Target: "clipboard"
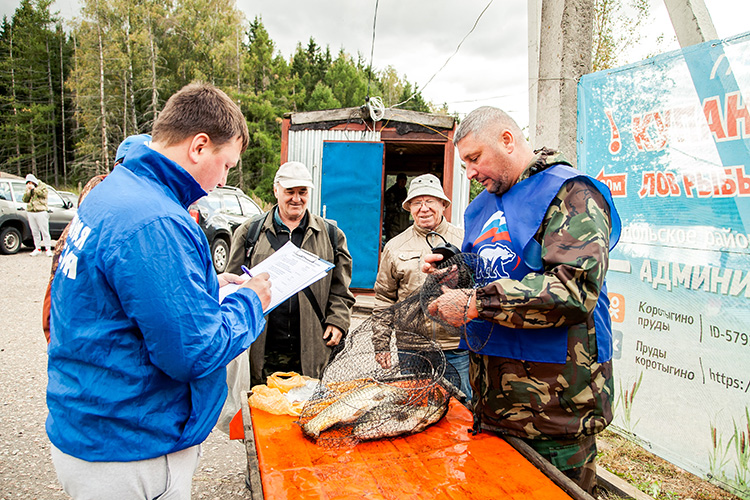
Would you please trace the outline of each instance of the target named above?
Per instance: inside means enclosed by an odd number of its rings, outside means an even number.
[[[268,307],[262,311],[266,314],[293,295],[326,276],[327,272],[335,266],[331,263],[306,250],[300,248],[289,241],[265,260],[253,267],[250,271],[252,276],[266,272],[270,274],[271,290],[271,301]],[[228,284],[220,288],[218,301],[223,302],[224,298],[239,289],[241,285],[237,284]],[[245,281],[251,277],[244,274]]]

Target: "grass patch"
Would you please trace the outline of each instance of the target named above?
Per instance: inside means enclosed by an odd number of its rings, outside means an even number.
[[[606,430],[597,436],[597,442],[599,449],[598,464],[650,496],[657,500],[740,500],[738,497],[705,480],[674,465],[650,453],[640,446],[610,431]],[[599,500],[615,500],[620,497],[598,495]]]

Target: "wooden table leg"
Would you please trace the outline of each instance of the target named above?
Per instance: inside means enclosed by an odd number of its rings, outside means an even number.
[[[247,486],[251,493],[252,500],[263,500],[264,496],[259,467],[258,457],[256,448],[251,414],[248,399],[253,392],[249,391],[244,393],[245,395],[242,406],[242,413],[247,459],[246,476],[245,481]]]

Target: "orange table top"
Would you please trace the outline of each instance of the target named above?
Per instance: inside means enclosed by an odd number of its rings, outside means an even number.
[[[472,426],[472,413],[452,399],[449,411],[441,421],[418,434],[386,440],[367,441],[350,448],[325,448],[304,437],[295,417],[274,415],[261,410],[251,409],[255,441],[265,499],[433,499],[471,499],[570,500],[569,496],[499,436],[485,432],[473,436],[466,430]]]

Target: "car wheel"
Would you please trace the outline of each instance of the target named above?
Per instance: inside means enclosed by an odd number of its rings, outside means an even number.
[[[21,234],[15,227],[7,227],[0,231],[0,253],[7,254],[14,254],[18,252],[21,246]]]
[[[229,254],[229,244],[224,240],[218,237],[212,244],[211,249],[211,253],[214,267],[217,273],[222,273],[226,270]]]

